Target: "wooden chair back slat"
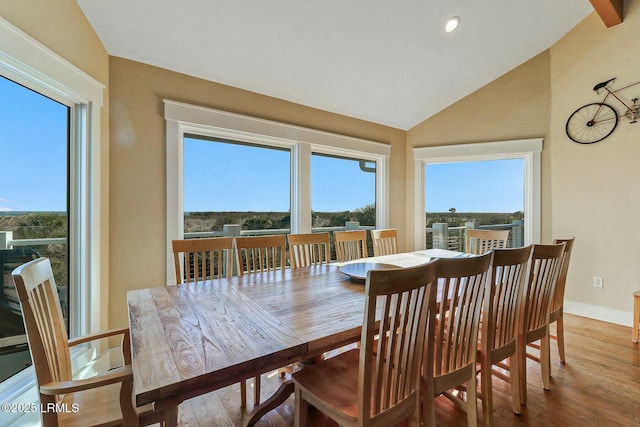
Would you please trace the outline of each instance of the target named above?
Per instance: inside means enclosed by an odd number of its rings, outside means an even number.
[[[476,257],[441,259],[438,268],[438,276],[442,290],[442,300],[439,305],[438,314],[439,319],[436,330],[435,376],[444,375],[475,363],[475,357],[479,322],[485,285],[488,277],[491,253]]]
[[[324,233],[300,234],[291,234],[287,236],[289,251],[290,264],[292,269],[314,265],[325,264],[330,262],[329,250],[330,246],[330,237],[328,232]]]
[[[398,253],[397,234],[397,229],[385,229],[383,230],[371,230],[371,235],[373,246],[374,256],[378,256],[385,255],[394,254]]]
[[[565,249],[564,249],[561,261],[560,268],[550,308],[552,315],[562,309],[563,305],[566,282],[568,271],[572,250],[574,244],[575,238],[568,239],[556,239],[552,242],[555,244],[565,243]]]
[[[32,355],[38,383],[43,384],[53,381],[68,381],[72,379],[68,340],[67,332],[49,259],[45,258],[39,258],[20,267],[14,271],[14,279],[23,314],[27,336]]]
[[[401,404],[409,400],[413,404],[405,406],[404,411],[410,414],[417,403],[417,389],[421,370],[425,336],[433,332],[437,287],[435,279],[436,261],[415,267],[390,270],[373,270],[368,273],[366,288],[367,297],[361,342],[358,389],[359,419],[370,419],[396,407],[402,411]],[[433,346],[427,344],[428,359],[432,360]],[[379,328],[376,320],[380,319]]]
[[[500,249],[509,247],[508,246],[510,230],[489,230],[467,229],[466,232],[466,241],[465,252],[477,255],[485,253],[493,249]]]
[[[286,262],[286,235],[272,235],[268,236],[255,236],[235,237],[236,253],[236,257],[238,269],[238,274],[242,275],[246,273],[284,270]]]
[[[532,332],[548,326],[549,309],[554,288],[560,268],[560,265],[565,244],[563,243],[556,245],[534,245],[531,261],[528,283],[524,295],[524,305],[523,324],[525,332]]]
[[[467,396],[466,402],[448,394],[466,409],[469,426],[477,424],[476,392],[476,360],[478,332],[484,292],[489,273],[492,254],[488,253],[482,255],[471,257],[439,259],[436,267],[440,298],[433,335],[427,335],[427,339],[433,341],[434,352],[432,368],[424,367],[425,374],[423,404],[426,425],[435,425],[435,409],[434,398],[459,385],[466,384]]]
[[[364,258],[368,257],[368,253],[366,235],[366,230],[358,230],[356,231],[338,231],[334,232],[334,238],[336,254],[336,258],[338,262],[345,262]]]
[[[483,312],[483,321],[482,334],[483,342],[488,345],[487,349],[491,351],[502,348],[508,345],[513,345],[515,350],[515,344],[518,334],[518,318],[523,291],[527,274],[527,269],[532,250],[532,245],[523,248],[509,249],[496,249],[493,253],[493,258],[491,279],[488,284]]]
[[[177,240],[173,240],[172,245],[174,257],[174,263],[176,283],[185,283],[203,280],[225,277],[231,277],[232,273],[233,247],[233,237],[223,237],[221,238],[212,238]]]

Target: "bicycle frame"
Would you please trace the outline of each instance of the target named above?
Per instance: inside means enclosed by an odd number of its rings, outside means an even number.
[[[636,82],[621,88],[612,91],[608,86],[614,82],[617,78],[613,78],[607,81],[602,82],[594,86],[593,90],[599,95],[603,89],[608,92],[600,103],[604,104],[609,96],[612,96],[626,108],[625,114],[619,114],[618,117],[627,117],[630,121],[630,123],[636,123],[640,117],[640,106],[638,97],[631,99],[632,104],[626,103],[617,93],[628,88],[639,84],[640,82]]]

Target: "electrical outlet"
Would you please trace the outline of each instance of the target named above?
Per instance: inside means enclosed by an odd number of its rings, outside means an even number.
[[[593,280],[593,284],[594,288],[603,288],[603,277],[594,276]]]

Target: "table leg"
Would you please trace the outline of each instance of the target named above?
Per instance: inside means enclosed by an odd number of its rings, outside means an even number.
[[[178,408],[179,407],[175,406],[164,410],[164,426],[167,427],[176,427],[177,425],[178,412]]]
[[[268,399],[263,403],[257,406],[252,412],[248,420],[245,424],[245,427],[253,427],[263,415],[279,406],[287,400],[290,395],[294,393],[294,385],[292,380],[288,380],[283,382],[277,391]],[[312,365],[318,363],[324,359],[324,354],[317,354],[296,364],[290,365],[286,368],[282,368],[281,377],[284,378],[284,373],[290,368],[293,372],[296,368],[303,369],[305,365]]]
[[[290,380],[283,382],[277,391],[263,403],[254,409],[249,418],[245,424],[245,427],[253,427],[261,417],[268,412],[274,409],[286,401],[290,395],[294,393],[294,383]]]

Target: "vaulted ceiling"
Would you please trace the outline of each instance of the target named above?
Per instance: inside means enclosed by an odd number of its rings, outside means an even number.
[[[164,0],[77,0],[110,55],[129,59],[320,109],[407,130],[550,47],[602,3],[606,6],[621,0],[590,0],[551,0],[496,0],[474,1],[452,0],[369,0],[365,1],[331,0],[318,1],[300,0],[190,0],[186,1]],[[444,23],[451,16],[461,17],[459,29],[445,34]]]

